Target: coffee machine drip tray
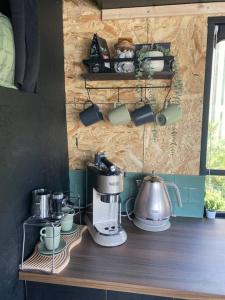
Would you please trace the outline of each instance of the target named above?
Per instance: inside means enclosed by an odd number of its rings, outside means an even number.
[[[106,222],[98,224],[93,225],[87,215],[85,217],[85,221],[88,227],[88,230],[92,237],[94,241],[98,244],[102,246],[108,247],[112,247],[121,245],[126,242],[127,238],[127,235],[125,231],[122,227],[123,226],[116,226],[115,224],[115,229],[111,229],[115,231],[110,231],[110,230],[114,223]],[[108,227],[109,229],[104,229]],[[99,231],[97,230],[101,230],[101,232]]]
[[[119,231],[118,222],[113,222],[113,221],[111,222],[95,223],[94,225],[97,231],[102,234],[107,235],[111,235],[118,234]]]

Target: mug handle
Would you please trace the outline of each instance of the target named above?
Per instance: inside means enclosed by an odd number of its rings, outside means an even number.
[[[162,111],[167,108],[167,107],[171,102],[171,98],[167,99],[165,99],[162,110],[160,111]]]
[[[44,239],[42,235],[40,236],[40,240],[43,244],[44,243]]]
[[[142,100],[140,100],[135,103],[135,108],[137,108],[141,105],[143,104],[144,106],[146,102]]]
[[[46,232],[45,234],[46,230],[46,227],[43,227],[40,231],[40,236],[42,237],[46,237]]]
[[[152,106],[153,106],[150,99],[146,99],[144,102],[145,105],[149,105],[153,113],[155,113]]]
[[[118,101],[116,102],[114,102],[114,109],[122,105],[122,103]]]
[[[91,103],[93,105],[95,104],[90,100],[86,100],[88,101],[85,101],[83,105],[83,109],[86,109],[86,105],[89,103]]]

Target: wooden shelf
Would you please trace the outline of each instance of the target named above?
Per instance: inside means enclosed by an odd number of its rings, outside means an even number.
[[[135,73],[86,73],[81,76],[86,80],[93,81],[101,81],[120,80],[139,80],[136,77]],[[154,75],[151,76],[152,79],[166,79],[168,80],[173,78],[174,74],[174,72],[170,71],[163,71],[161,72],[155,72]],[[147,75],[139,79],[144,80],[148,79],[148,77]]]
[[[180,4],[178,5],[185,4],[201,3],[218,2],[223,2],[224,0],[175,0],[124,0],[118,1],[100,0],[96,0],[97,4],[100,9],[114,9],[118,8],[141,7],[145,7],[154,6],[159,5],[157,6],[164,5],[175,5]]]
[[[126,0],[128,7],[121,3],[123,1],[114,1],[114,3],[118,2],[119,4],[117,8],[107,9],[102,9],[101,16],[102,20],[112,20],[129,19],[129,20],[137,18],[146,18],[178,16],[184,16],[188,15],[190,16],[207,14],[212,14],[212,15],[225,13],[225,4],[223,0],[217,1],[200,1],[202,2],[196,1],[181,1],[186,4],[176,4],[172,5],[172,1],[165,5],[161,5],[158,3],[154,6],[150,6],[150,3],[145,3],[147,4],[143,6],[140,5],[140,1],[135,0],[135,2],[138,2],[138,6],[142,6],[140,7],[136,7],[136,5],[131,5],[130,1]],[[168,1],[163,1],[163,3],[170,2]]]

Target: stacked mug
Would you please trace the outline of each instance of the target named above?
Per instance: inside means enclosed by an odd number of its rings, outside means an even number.
[[[61,234],[60,236],[61,229],[61,225],[51,226],[50,224],[49,226],[43,227],[40,231],[40,240],[45,246],[47,250],[51,250],[59,248],[60,240]]]
[[[68,207],[63,207],[62,210],[64,215],[61,220],[60,224],[54,225],[50,224],[44,227],[40,230],[40,240],[44,245],[47,250],[55,250],[60,246],[61,234],[69,233],[73,227],[73,224],[74,210]]]
[[[48,224],[40,230],[40,240],[47,250],[51,250],[56,249],[60,246],[60,241],[61,234],[69,234],[74,232],[75,228],[73,222],[73,220],[75,213],[74,209],[67,205],[67,198],[63,192],[52,192],[44,188],[40,188],[32,191],[32,217],[38,220],[44,219]]]

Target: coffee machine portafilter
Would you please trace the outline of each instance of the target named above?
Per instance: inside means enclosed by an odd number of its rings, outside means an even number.
[[[92,237],[96,243],[102,246],[106,246],[110,247],[120,245],[127,241],[127,235],[121,224],[121,209],[120,194],[123,190],[123,181],[124,175],[122,171],[107,159],[104,153],[97,153],[95,156],[95,162],[87,165],[86,176],[87,185],[86,206],[85,222]]]

